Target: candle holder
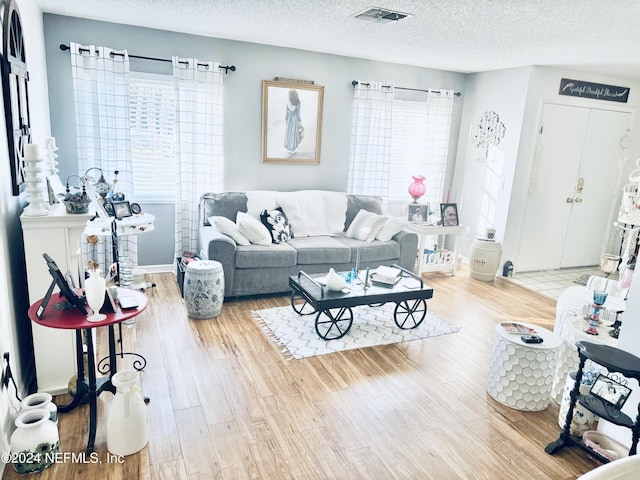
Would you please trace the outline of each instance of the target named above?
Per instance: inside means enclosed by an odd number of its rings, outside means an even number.
[[[23,214],[27,216],[44,216],[49,215],[49,211],[47,201],[45,197],[44,182],[41,174],[43,171],[41,164],[44,160],[40,153],[39,148],[37,144],[27,144],[24,148],[24,154],[23,159],[26,165],[25,170],[26,175],[25,180],[27,186],[25,190],[28,194],[27,201],[29,204],[24,210]]]
[[[608,294],[602,291],[594,291],[593,296],[593,305],[592,303],[593,310],[592,314],[589,320],[589,325],[585,331],[587,333],[593,335],[599,335],[597,328],[599,321],[599,316],[604,304],[606,301]]]
[[[57,175],[59,170],[57,169],[58,163],[56,159],[58,156],[55,152],[59,149],[56,145],[54,137],[48,137],[46,140],[46,149],[48,153],[47,158],[48,156],[49,162],[49,175]]]

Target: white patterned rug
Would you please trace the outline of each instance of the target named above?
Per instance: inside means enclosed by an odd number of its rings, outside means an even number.
[[[282,351],[287,357],[298,359],[353,349],[404,342],[458,332],[460,328],[451,325],[440,316],[428,312],[423,322],[416,329],[406,330],[399,329],[393,319],[394,303],[388,303],[381,306],[359,306],[352,309],[354,318],[351,328],[343,338],[326,341],[319,337],[315,330],[315,322],[316,314],[306,315],[299,315],[289,306],[252,311],[252,315],[262,326],[267,335],[277,344],[283,347]]]

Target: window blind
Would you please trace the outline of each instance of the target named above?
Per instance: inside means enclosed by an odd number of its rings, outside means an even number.
[[[443,201],[445,176],[448,158],[448,150],[452,110],[450,101],[442,101],[437,98],[429,98],[429,102],[419,102],[394,99],[392,129],[390,191],[389,202],[406,202],[410,200],[407,189],[414,175],[422,175],[426,178],[425,183],[427,190],[420,202],[430,202],[432,210],[436,211],[439,203]]]
[[[174,87],[170,76],[167,80],[161,76],[137,76],[131,75],[129,93],[131,150],[136,201],[140,202],[155,203],[174,203],[176,196],[176,180],[175,119]]]

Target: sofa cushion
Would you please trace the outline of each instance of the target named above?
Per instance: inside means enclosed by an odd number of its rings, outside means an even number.
[[[269,246],[272,242],[271,239],[271,235],[265,226],[261,222],[261,221],[243,212],[238,212],[236,218],[236,223],[240,232],[253,244]]]
[[[400,255],[400,244],[394,240],[385,242],[377,240],[372,242],[368,242],[351,238],[346,237],[335,237],[334,239],[349,247],[351,251],[351,257],[349,261],[352,263],[356,262],[358,248],[360,248],[360,263],[379,262],[385,262],[399,259]]]
[[[265,210],[261,212],[260,217],[262,224],[266,227],[270,234],[272,239],[272,242],[277,244],[287,241],[294,236],[292,227],[286,215],[280,206],[278,208],[270,210]]]
[[[227,192],[225,193],[206,193],[201,196],[201,218],[204,225],[210,225],[209,218],[213,216],[223,216],[235,222],[237,211],[247,212],[247,198],[244,192]]]
[[[386,221],[386,217],[364,210],[360,210],[351,223],[345,234],[347,237],[370,242],[374,240],[383,227]]]
[[[346,232],[358,212],[362,209],[372,213],[381,214],[383,213],[382,208],[382,196],[362,195],[347,195],[347,206],[344,230]]]
[[[222,233],[230,237],[239,245],[249,245],[250,241],[241,233],[236,224],[231,220],[226,217],[220,216],[213,216],[209,218],[209,223],[213,225]]]
[[[297,265],[324,264],[331,265],[350,262],[351,256],[351,251],[349,247],[335,238],[327,236],[313,236],[315,237],[293,238],[287,244],[293,247],[297,252]]]
[[[287,243],[276,244],[241,246],[237,247],[235,263],[235,267],[239,269],[274,268],[277,267],[292,267],[296,265],[297,251]]]

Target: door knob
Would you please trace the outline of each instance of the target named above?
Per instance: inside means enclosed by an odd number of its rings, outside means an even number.
[[[575,203],[580,203],[584,200],[582,198],[578,197],[577,196],[574,200]]]
[[[566,200],[566,203],[573,203],[574,199],[570,197],[569,196]]]

